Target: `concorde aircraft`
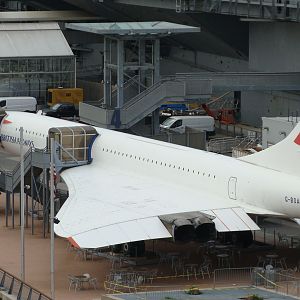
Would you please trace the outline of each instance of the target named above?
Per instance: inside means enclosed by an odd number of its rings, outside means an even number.
[[[298,220],[300,216],[300,125],[297,125],[290,135],[281,142],[261,152],[238,159],[105,129],[95,127],[98,134],[92,148],[93,160],[91,164],[64,170],[61,175],[68,186],[69,196],[56,217],[60,223],[55,225],[55,234],[69,239],[75,246],[85,248],[95,248],[113,245],[123,245],[127,250],[136,247],[143,252],[144,240],[174,237],[174,241],[191,239],[208,240],[216,231],[247,243],[252,240],[252,230],[260,230],[250,216],[255,215],[269,215]],[[24,127],[24,148],[45,148],[49,129],[55,127],[67,127],[78,126],[78,123],[20,112],[9,112],[1,121],[1,144],[5,150],[15,154],[19,153],[19,128]]]

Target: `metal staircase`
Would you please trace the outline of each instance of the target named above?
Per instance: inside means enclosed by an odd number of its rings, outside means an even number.
[[[175,75],[170,77],[164,77],[158,82],[126,102],[122,108],[119,111],[112,108],[96,107],[86,103],[80,103],[80,120],[94,125],[111,129],[116,128],[125,129],[129,128],[145,117],[156,109],[169,98],[178,98],[187,97],[191,98],[195,96],[198,97],[202,95],[211,95],[211,85],[209,80],[197,80],[197,83],[191,83],[191,81],[186,82],[180,79],[177,79]],[[119,114],[120,123],[118,125],[116,119],[116,114]]]
[[[127,79],[124,83],[124,101],[125,103],[129,100],[134,97],[139,93],[138,88],[138,75],[131,77],[124,73],[124,77],[128,78]],[[103,97],[97,101],[87,101],[84,103],[91,105],[104,108],[105,106],[104,97]],[[111,95],[111,97],[112,105],[117,103],[117,89],[113,89]]]
[[[233,15],[249,18],[253,18],[277,20],[281,20],[299,22],[300,20],[300,2],[296,0],[176,0],[175,6],[176,12],[180,13],[185,12],[205,12],[222,14]]]
[[[31,286],[30,284],[26,283],[20,279],[8,272],[0,268],[0,299],[15,299],[20,300],[24,299],[31,300],[52,300],[52,298],[51,298],[42,292]]]
[[[295,72],[287,73],[238,72],[203,72],[201,73],[195,73],[177,74],[173,76],[164,76],[156,83],[142,92],[130,99],[125,101],[123,107],[119,108],[112,106],[106,106],[98,101],[97,103],[80,103],[79,110],[80,120],[86,123],[105,128],[114,129],[127,129],[139,121],[159,107],[163,103],[167,100],[176,98],[188,100],[204,98],[210,97],[213,91],[226,91],[230,90],[235,91],[257,91],[278,90],[282,91],[293,90],[300,90],[300,73]]]
[[[9,171],[0,169],[0,189],[6,191],[13,192],[20,182],[21,178],[21,165],[19,161],[14,168],[15,169]],[[24,157],[24,174],[25,174],[30,170],[32,162],[32,153],[30,148],[25,154]]]

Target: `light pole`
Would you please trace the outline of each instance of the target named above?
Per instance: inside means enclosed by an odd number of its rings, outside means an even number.
[[[50,271],[51,273],[51,299],[55,300],[55,286],[54,267],[55,263],[54,258],[54,155],[55,149],[54,138],[51,138],[50,143],[51,149],[50,170],[50,217],[51,237],[50,251],[51,261]]]
[[[21,194],[20,203],[21,224],[21,252],[20,250],[21,255],[20,259],[21,263],[21,280],[25,282],[25,249],[24,228],[24,221],[25,207],[24,202],[25,204],[24,197],[24,159],[23,146],[24,142],[23,131],[23,127],[20,127],[20,169],[21,177],[20,190],[21,188],[20,196]]]

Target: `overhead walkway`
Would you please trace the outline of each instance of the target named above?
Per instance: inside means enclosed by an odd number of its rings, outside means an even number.
[[[233,15],[249,18],[255,18],[273,20],[281,20],[299,22],[300,18],[300,3],[296,0],[176,0],[176,10],[178,13],[183,12],[205,12],[222,14]]]
[[[163,77],[156,83],[128,101],[119,109],[103,105],[97,106],[86,103],[80,103],[79,112],[81,121],[101,127],[115,129],[125,129],[129,128],[154,111],[164,102],[169,98],[197,99],[209,96],[214,92],[223,91],[261,91],[278,90],[283,91],[296,90],[300,90],[300,73],[260,73],[256,72],[246,73],[228,73],[224,72],[210,73],[179,74],[173,76]]]

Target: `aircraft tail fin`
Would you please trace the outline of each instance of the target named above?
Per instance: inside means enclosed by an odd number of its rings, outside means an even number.
[[[293,175],[300,176],[300,121],[292,131],[285,139],[278,143],[260,152],[247,156],[239,158],[241,160],[257,165],[273,169]]]

